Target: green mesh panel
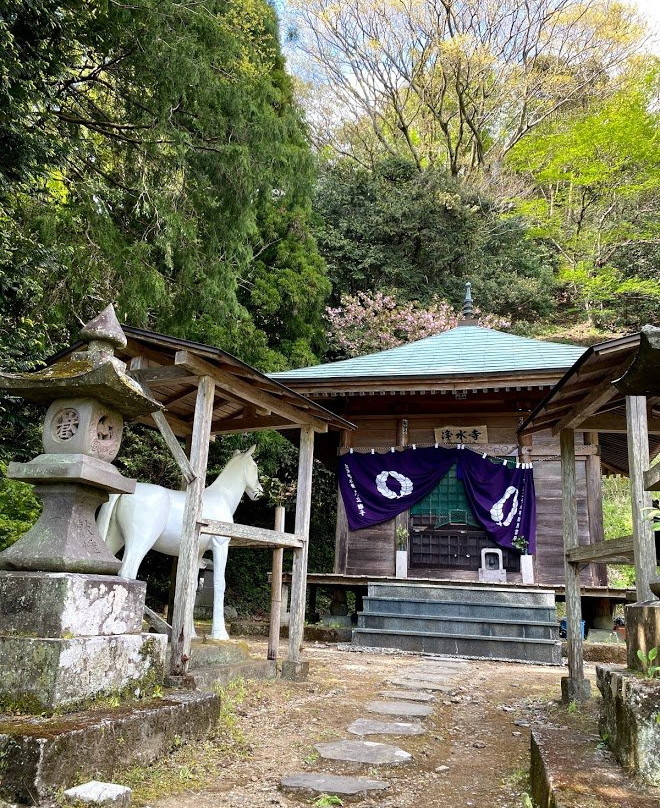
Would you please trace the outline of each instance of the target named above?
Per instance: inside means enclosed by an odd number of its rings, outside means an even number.
[[[469,506],[463,484],[456,476],[456,466],[454,465],[430,494],[412,507],[410,512],[412,516],[424,517],[424,522],[432,518],[437,526],[448,523],[479,526]]]

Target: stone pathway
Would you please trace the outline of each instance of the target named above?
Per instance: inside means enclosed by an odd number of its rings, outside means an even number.
[[[353,734],[362,736],[376,734],[403,735],[420,735],[426,732],[420,723],[402,722],[386,722],[363,718],[359,718],[347,728],[347,731]]]
[[[397,686],[398,690],[387,690],[380,694],[387,701],[372,701],[365,704],[365,710],[372,713],[405,718],[424,719],[433,713],[432,703],[438,693],[451,693],[455,688],[455,680],[468,669],[468,663],[462,660],[424,657],[420,663],[402,670],[399,676],[387,683]],[[318,743],[315,747],[321,758],[353,764],[357,763],[382,766],[399,764],[411,761],[412,757],[406,750],[390,744],[361,740],[340,740],[327,743]],[[387,782],[358,777],[340,776],[320,771],[293,774],[281,779],[282,788],[307,790],[319,793],[352,795],[372,790],[383,790],[389,787]],[[371,735],[421,735],[426,732],[420,722],[383,721],[359,717],[346,729],[349,733],[360,736]]]

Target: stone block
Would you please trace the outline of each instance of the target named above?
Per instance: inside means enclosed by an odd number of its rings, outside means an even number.
[[[591,696],[591,685],[589,681],[584,679],[580,680],[567,677],[561,677],[561,684],[562,702],[568,704],[572,702],[578,702],[588,700]]]
[[[637,774],[649,785],[660,786],[660,724],[658,720],[660,713],[660,680],[645,678],[623,668],[612,666],[597,666],[597,685],[603,697],[599,722],[600,735],[604,738],[623,767]]]
[[[0,636],[0,670],[4,671],[0,683],[0,711],[16,711],[34,713],[68,712],[94,702],[100,698],[117,694],[130,695],[150,695],[156,685],[162,684],[167,640],[166,635],[148,634],[67,638],[36,638],[12,636]]]
[[[297,662],[289,660],[283,660],[282,663],[281,674],[281,678],[293,681],[306,681],[309,673],[309,662]]]
[[[2,763],[2,777],[0,781],[0,799],[30,804],[41,803],[53,798],[59,790],[81,780],[95,778],[110,779],[117,773],[136,765],[146,766],[167,753],[175,742],[200,740],[208,735],[216,725],[220,709],[220,701],[217,694],[186,692],[167,693],[163,698],[113,710],[101,709],[50,718],[0,718],[0,759]]]
[[[637,655],[637,650],[642,650],[644,654],[648,654],[649,650],[654,647],[660,648],[660,601],[654,600],[631,604],[625,607],[626,623],[627,667],[633,670],[642,670],[642,665]]]
[[[1,571],[0,576],[0,635],[15,635],[47,638],[134,634],[141,633],[146,586],[145,582],[93,574],[25,572]]]
[[[76,806],[85,805],[108,806],[115,808],[128,808],[131,802],[132,790],[128,787],[113,783],[92,780],[84,784],[66,790],[63,794],[65,804]]]

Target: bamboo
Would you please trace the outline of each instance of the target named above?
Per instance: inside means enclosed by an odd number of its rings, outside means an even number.
[[[267,659],[276,661],[278,654],[281,617],[282,583],[283,548],[277,548],[273,550],[271,588],[271,603],[269,637]],[[275,520],[274,527],[276,531],[284,533],[285,524],[285,510],[283,506],[277,506],[275,510]]]

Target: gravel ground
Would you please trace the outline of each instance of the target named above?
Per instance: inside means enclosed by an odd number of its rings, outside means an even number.
[[[411,655],[352,652],[329,645],[306,645],[303,656],[310,661],[310,678],[304,684],[284,681],[248,682],[228,692],[218,736],[205,744],[179,750],[155,767],[131,775],[126,782],[135,787],[134,804],[162,808],[285,808],[323,804],[317,793],[281,791],[279,784],[284,774],[321,771],[345,775],[361,775],[388,781],[389,790],[365,797],[342,797],[343,804],[387,808],[462,808],[520,808],[528,805],[526,798],[530,724],[546,722],[544,706],[559,695],[560,668],[472,660],[452,681],[450,693],[436,693],[433,715],[424,720],[425,735],[402,738],[370,736],[369,740],[394,743],[414,755],[412,764],[374,767],[319,759],[313,744],[353,737],[345,730],[357,717],[377,717],[366,712],[363,705],[391,687],[387,682],[423,660]],[[265,656],[265,641],[249,640],[254,653]]]

